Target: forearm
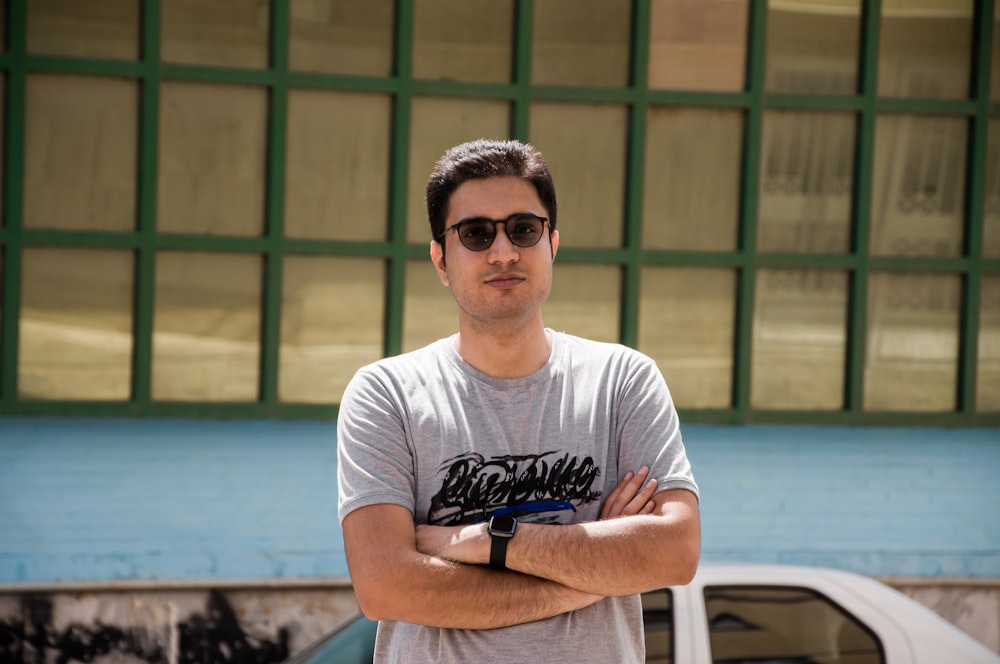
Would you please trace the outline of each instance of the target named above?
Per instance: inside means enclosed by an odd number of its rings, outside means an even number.
[[[687,583],[695,573],[700,552],[700,529],[696,496],[686,490],[669,490],[656,495],[654,511],[591,522],[565,525],[520,524],[507,549],[507,567],[525,574],[549,580],[585,593],[603,596],[617,596],[647,591],[654,588]],[[452,528],[422,526],[417,529],[417,550],[445,559],[476,565],[488,563],[491,543],[485,524]]]
[[[397,620],[438,627],[481,629],[500,627],[543,619],[587,606],[602,599],[547,580],[514,572],[502,572],[479,566],[461,564],[417,551],[412,515],[400,506],[384,504],[366,507],[349,514],[343,524],[346,554],[354,589],[362,610],[369,618]]]
[[[698,548],[690,534],[681,532],[689,526],[671,523],[659,516],[633,516],[611,520],[560,526],[524,524],[508,548],[507,567],[524,573],[548,579],[581,591],[608,596],[617,596],[643,592],[660,587],[688,583],[697,565]]]
[[[436,627],[471,629],[489,629],[540,620],[581,608],[599,601],[601,597],[575,590],[549,580],[512,571],[497,571],[484,566],[466,565],[415,553],[395,561],[391,568],[386,568],[375,578],[359,583],[356,574],[355,589],[362,609],[369,618],[398,620]]]

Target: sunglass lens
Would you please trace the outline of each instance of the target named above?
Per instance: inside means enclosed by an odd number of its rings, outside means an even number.
[[[461,243],[467,248],[473,251],[480,251],[486,249],[492,244],[496,231],[495,225],[488,221],[475,221],[471,222],[463,222],[458,231]]]
[[[542,234],[543,224],[537,217],[526,215],[513,218],[507,221],[505,225],[509,239],[514,245],[522,247],[528,247],[532,246],[538,242]]]

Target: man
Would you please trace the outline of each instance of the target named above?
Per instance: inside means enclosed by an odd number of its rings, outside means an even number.
[[[361,368],[344,393],[338,423],[339,507],[351,577],[363,613],[380,621],[375,654],[377,662],[641,662],[645,658],[639,592],[690,581],[698,565],[700,534],[697,491],[666,384],[652,360],[621,345],[594,342],[546,329],[540,309],[549,294],[559,238],[554,187],[542,156],[530,146],[513,141],[476,141],[452,148],[437,164],[427,185],[427,205],[432,231],[431,258],[443,285],[450,289],[458,307],[458,333],[424,348]]]

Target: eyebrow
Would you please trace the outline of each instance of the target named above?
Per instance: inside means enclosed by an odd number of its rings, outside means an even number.
[[[497,219],[486,216],[474,216],[462,218],[453,225],[457,225],[464,222],[475,221],[506,222],[517,216],[530,216],[537,219],[549,220],[547,217],[531,212],[521,211],[510,214],[506,217]]]

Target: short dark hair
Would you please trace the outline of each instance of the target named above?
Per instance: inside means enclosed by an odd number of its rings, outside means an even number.
[[[557,206],[554,186],[548,167],[541,153],[531,145],[512,140],[493,140],[479,139],[456,146],[448,150],[437,162],[429,178],[426,189],[426,204],[432,236],[437,242],[444,231],[450,197],[461,184],[468,180],[498,177],[520,177],[533,185],[548,216],[550,234],[556,228]]]

